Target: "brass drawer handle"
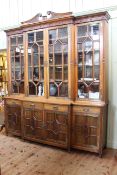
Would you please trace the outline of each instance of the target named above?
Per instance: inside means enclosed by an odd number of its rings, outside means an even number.
[[[83,111],[85,112],[89,112],[90,109],[88,108],[84,108]]]
[[[58,110],[58,106],[53,106],[53,110]]]

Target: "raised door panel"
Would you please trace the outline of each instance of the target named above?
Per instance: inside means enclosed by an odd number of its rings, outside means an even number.
[[[47,133],[47,140],[50,142],[52,142],[56,144],[67,146],[68,140],[68,131],[67,133],[68,125],[68,113],[59,112],[49,111],[45,111],[45,122]]]
[[[16,104],[10,104],[12,105],[8,104],[10,105],[6,105],[5,110],[6,108],[5,112],[6,110],[6,128],[7,132],[10,132],[16,135],[21,135],[21,106]]]
[[[24,108],[23,111],[23,122],[24,134],[24,138],[35,140],[37,141],[42,140],[44,139],[45,135],[43,120],[43,111],[41,110],[39,110],[31,108]]]
[[[99,116],[95,116],[94,114],[94,116],[91,114],[84,115],[82,114],[78,114],[74,113],[73,117],[72,132],[72,146],[78,147],[82,149],[82,148],[85,149],[97,147],[98,149],[99,145]]]

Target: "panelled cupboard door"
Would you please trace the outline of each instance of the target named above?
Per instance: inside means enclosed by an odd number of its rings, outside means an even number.
[[[24,107],[23,110],[23,127],[24,133],[23,131],[24,137],[25,138],[32,140],[35,140],[40,141],[38,140],[43,140],[45,136],[44,133],[45,135],[43,120],[43,110],[36,109],[32,108],[29,105],[29,108]]]
[[[68,142],[68,130],[67,132],[68,128],[68,113],[64,112],[59,112],[48,110],[47,112],[47,109],[44,113],[45,120],[45,124],[47,133],[47,140],[50,142],[52,142],[56,144],[60,144],[66,146],[67,146]]]
[[[15,104],[7,104],[5,107],[6,126],[6,131],[15,134],[13,135],[17,135],[20,136],[21,134],[21,105]]]
[[[99,147],[99,132],[100,124],[99,126],[100,118],[98,115],[88,114],[78,113],[74,113],[73,115],[72,132],[72,146],[75,147],[87,149],[90,148],[94,148]]]

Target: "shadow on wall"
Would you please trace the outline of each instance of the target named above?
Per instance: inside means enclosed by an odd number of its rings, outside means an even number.
[[[117,106],[113,105],[110,104],[108,110],[108,144],[107,142],[108,146],[109,147],[117,149],[117,142],[116,138],[117,134],[117,126],[116,128],[117,124],[117,116],[116,118],[117,114]]]

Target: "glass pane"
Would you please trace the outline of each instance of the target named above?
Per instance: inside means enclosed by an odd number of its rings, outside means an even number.
[[[68,96],[68,83],[62,83],[62,85],[60,87],[60,95],[58,96],[64,97]]]
[[[89,98],[92,99],[99,99],[99,84],[93,83],[90,87],[89,94]]]
[[[10,52],[11,56],[14,56],[15,54],[15,50],[11,50]]]
[[[83,78],[82,73],[82,66],[79,65],[78,68],[78,80],[81,80]]]
[[[34,79],[39,79],[39,68],[38,67],[34,67],[33,76]]]
[[[50,30],[49,33],[49,44],[51,44],[55,42],[56,38],[56,30]]]
[[[40,83],[38,87],[37,86],[37,90],[38,96],[44,96],[44,87],[43,83]]]
[[[66,53],[64,53],[64,64],[68,64],[68,54]]]
[[[84,75],[85,80],[90,80],[91,77],[92,79],[92,67],[88,66],[85,66]]]
[[[94,68],[94,78],[98,80],[99,80],[99,73],[100,69],[99,71],[99,65],[95,65]]]
[[[53,54],[49,54],[49,63],[50,65],[53,64]]]
[[[92,52],[87,52],[89,53],[85,52],[84,59],[84,64],[88,66],[92,66]]]
[[[11,41],[11,45],[16,45],[16,37],[13,37],[9,40]]]
[[[43,55],[40,55],[40,65],[44,65],[44,59]]]
[[[87,35],[87,26],[79,26],[78,29],[78,37],[85,36]]]
[[[91,38],[87,38],[87,39],[84,43],[84,49],[87,53],[92,50],[92,45],[93,45],[91,40],[89,39]]]
[[[95,65],[99,65],[100,63],[100,55],[99,51],[95,51],[94,54],[94,63]]]
[[[21,78],[21,74],[20,69],[16,68],[18,69],[15,69],[15,78],[16,80],[20,80]]]
[[[24,68],[22,68],[21,71],[21,78],[23,81],[24,77]]]
[[[11,77],[13,81],[15,79],[14,70],[15,69],[12,69],[11,73]]]
[[[55,65],[61,65],[62,63],[62,54],[61,53],[57,54],[55,52],[54,56],[55,60]]]
[[[28,69],[28,78],[29,80],[32,79],[32,68],[30,66]]]
[[[99,24],[91,24],[88,26],[89,34],[90,35],[91,35],[94,41],[95,40],[99,40]]]
[[[23,36],[18,36],[18,44],[21,45],[23,44]]]
[[[28,36],[28,42],[34,42],[34,33],[29,33]]]
[[[32,95],[36,95],[36,89],[35,85],[31,82],[29,82],[29,94]]]
[[[94,42],[94,50],[97,51],[99,50],[100,46],[99,47],[99,42]]]
[[[78,54],[78,64],[79,66],[82,65],[82,61],[83,55],[82,54],[84,53],[80,52]]]
[[[55,78],[54,77],[53,67],[50,67],[49,70],[49,76],[50,80]]]
[[[21,82],[19,85],[19,93],[24,93],[24,82]]]
[[[55,67],[55,79],[58,80],[62,79],[62,67],[58,66],[60,67]]]
[[[14,57],[12,57],[11,60],[11,67],[14,68]]]
[[[58,41],[57,41],[54,46],[54,52],[57,53],[61,53],[62,51],[62,43]]]
[[[60,38],[67,37],[68,33],[67,31],[67,27],[63,28],[59,28],[58,31],[58,37]]]
[[[32,48],[33,49],[33,53],[36,54],[38,54],[38,48],[37,44],[34,44]]]
[[[43,39],[43,31],[38,31],[40,32],[36,32],[36,41],[44,40]]]
[[[68,80],[68,67],[66,65],[64,68],[64,80]]]
[[[44,78],[44,67],[41,67],[40,70],[40,80],[43,80]]]
[[[34,54],[33,57],[33,65],[35,66],[39,65],[39,61],[38,54]]]
[[[28,66],[31,66],[31,56],[32,55],[28,54]]]
[[[54,39],[56,39],[56,30],[50,30],[49,33],[49,40]]]
[[[53,83],[50,83],[50,96],[57,96],[58,92],[57,86]]]
[[[18,87],[16,83],[14,82],[12,82],[12,92],[14,93],[18,93]]]
[[[20,63],[20,57],[15,57],[15,67],[17,67],[21,66]]]

